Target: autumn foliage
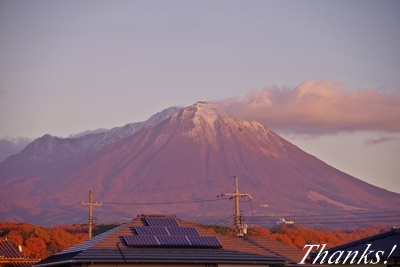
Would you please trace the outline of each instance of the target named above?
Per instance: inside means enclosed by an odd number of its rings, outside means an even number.
[[[74,245],[87,239],[87,227],[80,225],[67,226],[45,227],[37,226],[26,223],[20,223],[0,222],[0,236],[5,237],[17,246],[21,245],[23,249],[23,254],[28,257],[42,259]]]
[[[45,227],[37,226],[26,223],[22,223],[0,222],[0,237],[5,237],[17,246],[22,245],[24,255],[31,258],[42,259],[50,255],[54,254],[86,240],[88,236],[87,233],[87,225],[69,225],[50,227]],[[372,235],[387,230],[387,227],[380,227],[360,228],[349,230],[317,230],[309,229],[297,226],[289,226],[283,225],[275,229],[266,229],[256,226],[248,227],[248,236],[259,236],[283,242],[290,246],[302,249],[305,244],[327,244],[328,248],[334,246]],[[234,229],[225,227],[207,225],[202,227],[211,228],[216,232],[223,234],[234,235]],[[97,225],[93,231],[94,235],[101,233],[119,225],[119,223],[107,225]]]
[[[292,247],[303,249],[305,244],[327,244],[327,248],[335,246],[376,234],[388,230],[387,226],[375,226],[368,228],[340,229],[336,230],[326,229],[322,229],[318,230],[305,228],[300,226],[292,225],[281,225],[280,227],[269,229],[262,228],[258,226],[252,226],[248,228],[247,236],[259,236],[268,238],[272,240],[280,241]],[[234,235],[235,233],[235,229],[225,227],[208,225],[206,228],[212,228],[216,233]]]
[[[337,230],[325,229],[316,230],[314,229],[309,229],[294,225],[283,225],[278,228],[271,230],[264,229],[256,226],[248,228],[248,235],[253,236],[263,236],[273,240],[280,241],[296,248],[303,249],[305,244],[327,244],[328,248],[376,234],[387,230],[387,227],[383,226],[375,226],[368,228],[342,229]]]

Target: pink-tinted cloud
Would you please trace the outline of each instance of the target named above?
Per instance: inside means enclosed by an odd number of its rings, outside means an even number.
[[[400,95],[393,94],[367,89],[346,93],[342,85],[327,81],[307,81],[294,88],[268,88],[261,91],[251,91],[241,99],[237,98],[228,99],[218,102],[219,106],[229,114],[240,119],[255,120],[274,130],[303,134],[331,134],[345,131],[374,130],[389,132],[400,132]]]

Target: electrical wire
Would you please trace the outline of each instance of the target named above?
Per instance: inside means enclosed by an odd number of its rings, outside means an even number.
[[[195,186],[199,185],[204,184],[212,183],[221,181],[228,180],[228,178],[224,178],[222,179],[210,180],[203,182],[196,183],[190,184],[181,185],[170,187],[159,188],[148,190],[139,190],[121,191],[116,193],[135,193],[150,192],[166,190],[173,190],[179,188]]]
[[[376,219],[381,218],[379,219],[399,218],[400,220],[400,215],[394,215],[396,214],[390,215],[381,215],[369,214],[368,216],[364,215],[365,216],[357,216],[349,217],[351,216],[346,216],[331,218],[326,218],[322,217],[318,218],[306,218],[308,217],[300,218],[296,218],[298,219],[289,216],[263,217],[250,217],[255,221],[263,221],[280,219],[283,217],[289,220],[296,221],[307,222],[311,221],[312,222],[316,221],[333,220],[340,220],[347,219],[345,220],[358,219],[363,219],[367,220],[372,219]]]
[[[317,218],[313,217],[293,220],[295,224],[300,225],[318,225],[341,224],[355,224],[366,223],[364,224],[373,223],[377,223],[388,224],[394,222],[400,223],[400,215],[381,215],[373,217],[367,216],[361,217],[363,216],[352,218],[347,217],[327,218]],[[271,224],[276,223],[277,218],[283,218],[281,217],[277,217],[271,218],[273,217],[265,218],[249,217],[248,219],[252,224],[267,225]],[[293,218],[288,217],[291,221]]]
[[[305,217],[316,216],[320,217],[325,216],[334,216],[351,215],[371,215],[371,212],[347,212],[349,213],[344,213],[326,214],[302,215],[284,215],[292,218],[299,217]],[[375,212],[372,214],[390,213],[399,213],[400,216],[400,210],[396,210],[398,211],[387,211]]]
[[[358,216],[344,216],[332,218],[327,217],[309,216],[299,217],[295,218],[290,216],[284,216],[264,217],[252,217],[253,220],[258,221],[279,219],[283,217],[287,218],[289,220],[293,220],[305,222],[309,221],[330,220],[340,220],[347,219],[345,220],[354,219],[369,219],[386,218],[386,219],[390,218],[394,218],[398,217],[400,220],[400,214],[396,214],[390,215],[391,214],[386,215],[380,214],[382,215],[368,214],[370,215]]]
[[[386,224],[391,222],[395,222],[399,223],[400,221],[399,219],[394,219],[396,220],[365,220],[355,221],[351,220],[343,221],[334,221],[316,222],[306,222],[308,223],[295,222],[296,224],[303,225],[318,225],[335,224],[353,224],[366,223],[364,224],[371,223],[379,223]]]
[[[232,216],[230,214],[230,216],[215,223],[213,223],[210,225],[222,226],[226,227],[230,225],[231,225]]]
[[[279,214],[263,215],[257,216],[261,218],[262,217],[266,218],[267,217],[283,217],[298,218],[302,218],[302,217],[306,218],[313,217],[313,218],[317,217],[321,217],[340,216],[351,216],[364,215],[369,216],[367,215],[373,216],[377,216],[374,214],[390,214],[394,213],[400,215],[400,210],[396,211],[385,211],[370,213],[372,212],[352,213],[350,212],[346,213],[326,214],[317,214],[299,215],[283,214]]]
[[[223,198],[211,198],[209,199],[202,199],[183,201],[163,202],[151,202],[143,203],[133,202],[129,203],[115,202],[102,202],[103,205],[131,205],[136,206],[155,205],[169,205],[184,204],[193,203],[210,202],[214,201],[227,200]]]

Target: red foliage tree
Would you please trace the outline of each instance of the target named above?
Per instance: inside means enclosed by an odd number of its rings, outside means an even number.
[[[24,244],[26,248],[24,254],[29,257],[39,259],[43,259],[47,257],[46,250],[46,244],[43,239],[42,239],[38,237],[32,236],[25,240]]]

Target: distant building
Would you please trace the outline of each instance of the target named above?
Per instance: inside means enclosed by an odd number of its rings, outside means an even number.
[[[321,249],[311,254],[310,263],[321,263],[322,260],[326,264],[345,266],[377,266],[400,267],[400,229],[396,228],[392,228],[391,230],[365,238],[358,240],[325,250]]]
[[[38,262],[38,260],[28,258],[23,255],[21,247],[17,248],[14,244],[7,240],[7,238],[0,238],[0,267],[29,267]]]
[[[213,230],[204,228],[195,223],[186,222],[174,216],[152,216],[140,215],[130,223],[124,224],[39,262],[33,267],[49,267],[53,266],[72,267],[80,266],[105,267],[117,266],[121,264],[126,267],[133,266],[178,266],[206,266],[210,267],[245,266],[294,266],[303,258],[304,253],[281,242],[270,240],[264,237],[240,236],[227,236],[216,234]]]
[[[291,225],[295,223],[295,222],[291,220],[292,221],[287,221],[283,218],[276,222],[277,225]]]

